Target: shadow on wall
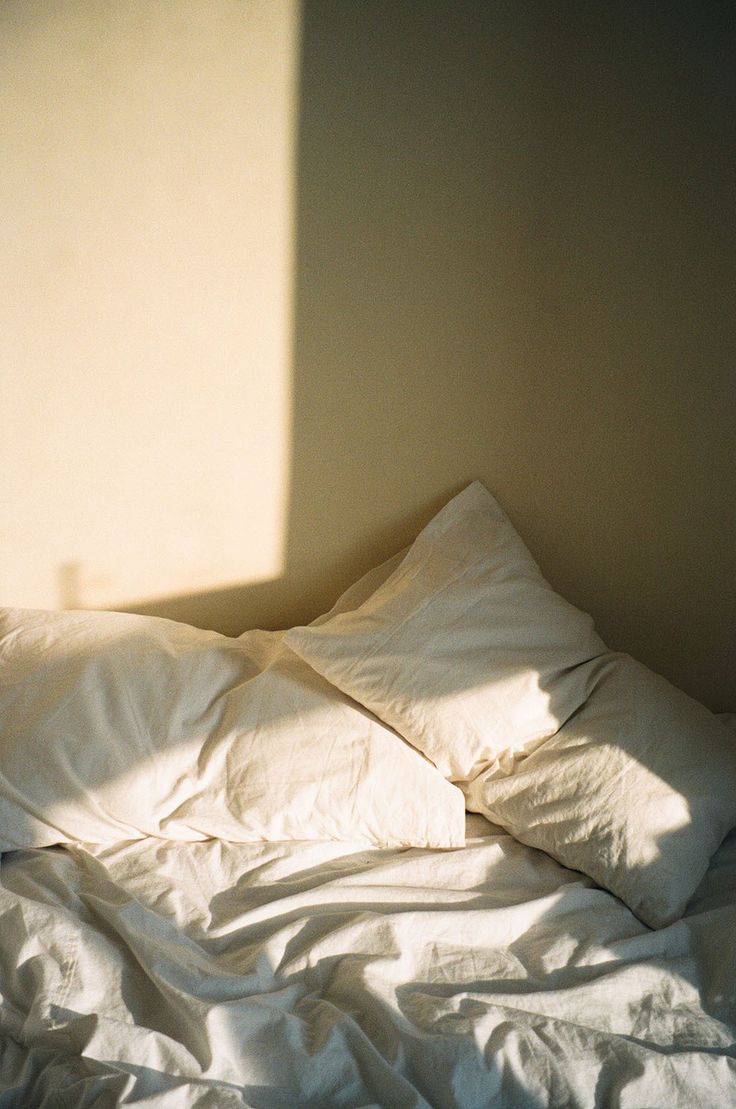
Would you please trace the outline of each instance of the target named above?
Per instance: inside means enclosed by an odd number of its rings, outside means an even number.
[[[448,20],[446,6],[306,0],[304,4],[297,177],[297,240],[291,476],[284,574],[279,581],[135,607],[236,633],[250,626],[285,626],[313,618],[356,576],[406,543],[442,502],[469,480],[479,476],[500,499],[554,586],[592,615],[609,645],[634,654],[716,710],[733,706],[736,605],[730,577],[736,540],[731,307],[734,260],[733,226],[724,225],[736,146],[731,140],[734,81],[725,13],[690,6],[672,15],[636,6],[623,21],[611,10],[577,3],[563,12],[545,5],[463,3]]]
[[[406,4],[383,0],[303,0],[295,190],[295,300],[285,307],[280,295],[290,259],[265,201],[285,164],[281,147],[258,177],[248,155],[271,135],[273,46],[269,20],[293,10],[288,4],[145,6],[140,21],[112,13],[103,35],[90,36],[88,0],[70,0],[55,33],[50,7],[30,0],[3,9],[15,107],[12,156],[1,167],[18,220],[7,220],[12,277],[3,309],[17,316],[3,386],[0,467],[8,500],[0,541],[14,537],[13,571],[42,546],[56,570],[48,601],[24,601],[11,581],[1,583],[9,604],[121,605],[235,633],[302,622],[327,608],[345,585],[406,543],[453,492],[478,477],[497,495],[556,589],[594,617],[606,643],[635,655],[716,710],[736,704],[736,597],[731,578],[736,542],[732,304],[736,259],[732,210],[735,28],[720,6],[687,5],[672,13],[632,4],[625,20],[607,5],[479,2]],[[284,381],[253,337],[264,320]],[[77,82],[58,111],[53,92],[69,87],[66,66]],[[255,248],[281,260],[270,278]],[[291,354],[277,330],[290,318]],[[120,165],[128,150],[147,173]],[[41,65],[33,36],[46,44]],[[265,441],[271,424],[283,441]]]
[[[306,2],[303,9],[301,81],[297,159],[296,278],[293,350],[291,472],[283,574],[277,580],[128,607],[237,633],[252,626],[283,627],[307,620],[329,607],[343,587],[406,544],[446,500],[474,477],[495,468],[496,445],[515,418],[511,391],[500,392],[489,367],[508,364],[508,330],[502,320],[512,312],[513,292],[496,286],[492,260],[510,274],[515,234],[508,198],[488,204],[487,190],[497,156],[498,127],[487,119],[494,96],[487,61],[492,24],[482,6],[467,5],[439,24],[407,5]]]
[[[451,495],[480,475],[512,511],[529,467],[520,443],[528,408],[527,355],[534,323],[530,292],[527,224],[540,96],[535,90],[539,30],[534,18],[476,2],[457,6],[450,21],[440,3],[422,9],[390,3],[306,2],[303,7],[297,165],[295,316],[293,338],[291,475],[283,576],[274,581],[128,606],[131,610],[202,624],[233,634],[253,626],[284,627],[316,617],[355,578],[405,545]]]

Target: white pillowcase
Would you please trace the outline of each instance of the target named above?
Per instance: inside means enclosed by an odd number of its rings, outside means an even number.
[[[512,774],[497,778],[489,771],[467,786],[468,805],[530,846],[540,848],[568,867],[582,871],[623,900],[650,927],[661,927],[679,919],[706,870],[713,854],[736,821],[736,744],[719,720],[705,708],[629,657],[611,654],[590,665],[591,696],[575,715],[552,737],[520,763]]]
[[[469,807],[617,894],[648,924],[659,927],[680,916],[722,838],[736,823],[736,748],[722,724],[704,708],[631,659],[607,652],[588,618],[553,592],[496,501],[476,482],[447,505],[423,531],[387,580],[351,612],[340,602],[330,617],[287,633],[286,642],[331,682],[372,710],[428,756],[447,777],[462,784]]]
[[[237,841],[272,839],[351,839],[384,846],[456,847],[464,843],[463,795],[399,737],[333,688],[285,647],[279,633],[251,632],[237,640],[157,618],[110,613],[0,610],[0,851],[76,840],[103,843],[149,835],[186,840],[216,837]]]
[[[555,732],[587,696],[587,678],[578,665],[606,651],[589,618],[553,592],[500,507],[478,481],[454,498],[424,529],[389,578],[360,607],[288,632],[286,643],[341,690],[363,704],[427,755],[451,781],[466,782],[490,765],[510,768],[515,758],[530,751]]]

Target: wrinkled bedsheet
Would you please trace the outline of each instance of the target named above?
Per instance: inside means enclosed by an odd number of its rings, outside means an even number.
[[[0,1105],[27,1107],[143,1106],[168,1107],[452,1107],[736,1106],[736,834],[723,843],[684,920],[657,932],[648,930],[616,898],[539,852],[520,844],[479,818],[469,818],[469,845],[457,851],[384,851],[343,843],[233,845],[214,841],[178,845],[151,839],[104,848],[80,845],[10,853],[0,863]]]

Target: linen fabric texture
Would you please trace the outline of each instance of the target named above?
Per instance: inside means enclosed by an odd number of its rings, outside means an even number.
[[[199,840],[212,837],[238,842],[290,839],[356,840],[383,846],[455,847],[464,844],[463,794],[400,737],[328,683],[284,645],[282,633],[253,632],[235,639],[159,618],[100,612],[52,612],[0,609],[0,851],[74,841],[105,843],[150,836],[173,840]]]

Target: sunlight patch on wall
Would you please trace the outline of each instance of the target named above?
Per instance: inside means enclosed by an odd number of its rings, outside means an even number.
[[[0,604],[39,607],[105,607],[278,577],[283,567],[289,457],[294,158],[298,41],[298,0],[132,0],[114,5],[94,0],[11,0],[0,8],[0,99],[4,106],[0,199],[4,214],[1,241],[0,364]]]

